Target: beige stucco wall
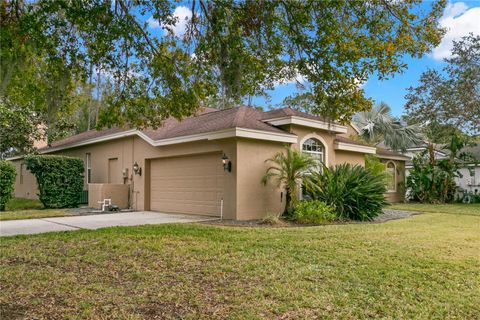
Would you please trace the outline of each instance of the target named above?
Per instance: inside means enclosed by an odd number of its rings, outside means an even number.
[[[125,184],[107,184],[100,183],[96,184],[88,184],[88,206],[92,208],[101,209],[101,205],[100,201],[102,202],[106,199],[111,199],[112,205],[116,205],[121,209],[125,209],[129,207],[129,185]]]
[[[87,169],[85,161],[86,161],[86,154],[90,152],[92,170],[90,183],[107,183],[109,175],[109,159],[117,159],[118,163],[116,173],[117,177],[111,181],[123,181],[123,176],[122,171],[128,168],[128,178],[131,178],[132,172],[132,163],[134,152],[134,138],[131,137],[111,141],[98,143],[93,145],[63,150],[51,154],[59,154],[73,157],[77,157],[83,160],[85,164],[85,170]],[[86,178],[85,181],[84,189],[87,190]],[[124,181],[124,182],[129,183],[129,179]],[[85,177],[88,172],[85,171]]]
[[[340,136],[347,138],[351,138],[355,136],[358,136],[358,132],[354,129],[352,125],[348,124],[346,125],[347,129],[347,133],[337,134]]]
[[[16,177],[14,189],[14,196],[18,198],[38,199],[38,188],[36,179],[32,173],[26,169],[26,165],[24,163],[23,158],[18,160],[12,161],[16,168],[17,175]]]
[[[248,139],[239,139],[237,143],[237,215],[237,219],[245,220],[250,219],[258,219],[264,217],[270,213],[278,214],[282,212],[285,204],[285,199],[281,195],[281,191],[273,180],[265,186],[261,184],[261,180],[267,169],[271,164],[265,162],[267,159],[272,158],[275,154],[284,150],[284,146],[280,143]]]
[[[365,153],[353,152],[336,150],[335,155],[335,164],[349,163],[353,165],[358,165],[365,166]]]

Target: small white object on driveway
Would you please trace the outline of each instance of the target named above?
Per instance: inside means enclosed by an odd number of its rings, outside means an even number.
[[[0,221],[0,236],[10,236],[24,234],[34,234],[59,231],[70,231],[82,229],[95,229],[107,227],[122,226],[133,226],[153,224],[180,223],[186,223],[216,220],[219,218],[206,216],[178,214],[171,214],[165,213],[141,211],[143,212],[130,212],[106,214],[90,215],[66,217],[57,217],[36,219],[14,220],[10,220]]]

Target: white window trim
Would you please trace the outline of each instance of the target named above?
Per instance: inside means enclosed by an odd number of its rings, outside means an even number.
[[[299,149],[302,153],[303,151],[303,146],[304,142],[311,138],[317,139],[318,140],[323,144],[324,148],[324,164],[327,166],[329,166],[328,149],[328,145],[325,139],[321,136],[315,133],[312,133],[305,135],[302,139],[299,144]]]
[[[394,168],[394,189],[392,190],[387,190],[387,193],[396,193],[397,191],[397,170],[396,163],[393,161],[388,161],[385,163],[385,167],[387,171],[388,170],[388,166],[390,163],[393,164]]]

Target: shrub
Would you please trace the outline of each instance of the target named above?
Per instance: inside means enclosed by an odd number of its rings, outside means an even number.
[[[386,180],[387,176],[385,168],[385,164],[381,162],[379,158],[375,155],[372,155],[368,154],[366,155],[365,156],[365,169],[369,171],[373,174],[375,175],[379,175],[384,177],[386,184]]]
[[[283,187],[285,191],[285,208],[282,216],[288,217],[293,209],[296,198],[298,185],[299,187],[307,171],[314,167],[316,163],[314,159],[308,155],[296,150],[286,147],[285,152],[279,152],[264,162],[271,164],[262,178],[261,182],[265,185],[272,179],[275,181],[278,187]]]
[[[57,208],[76,207],[79,203],[81,193],[83,189],[83,178],[84,166],[83,161],[79,158],[61,156],[43,155],[32,155],[26,157],[25,160],[27,167],[35,176],[37,180],[39,191],[39,199],[46,208]]]
[[[15,181],[16,175],[16,170],[14,165],[9,161],[4,160],[0,160],[0,211],[4,211],[6,203],[11,199],[14,188]]]
[[[340,219],[365,220],[371,220],[381,213],[382,208],[387,204],[384,197],[386,190],[385,183],[383,175],[376,175],[359,165],[342,164],[332,168],[323,167],[322,172],[316,172],[311,175],[306,184],[305,189],[308,196],[312,199],[322,201],[332,207]]]
[[[321,201],[315,200],[308,200],[306,201],[301,201],[297,203],[294,209],[292,217],[293,220],[299,223],[321,223],[333,221],[337,218],[333,208]]]

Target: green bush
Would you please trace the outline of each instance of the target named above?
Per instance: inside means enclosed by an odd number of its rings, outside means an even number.
[[[9,161],[4,160],[0,160],[0,211],[4,211],[6,203],[11,199],[14,188],[15,181],[16,175],[16,170],[14,165]]]
[[[25,158],[25,162],[27,165],[27,169],[31,171],[36,177],[39,190],[39,199],[46,208],[59,208],[76,207],[79,203],[81,193],[83,189],[84,167],[83,161],[79,158],[61,156],[43,155],[32,155]]]
[[[369,154],[365,155],[365,169],[369,171],[373,174],[375,175],[379,175],[384,177],[386,184],[387,172],[386,174],[385,164],[381,162],[379,158],[375,155],[372,155]]]
[[[386,191],[384,175],[374,174],[360,165],[341,164],[333,168],[324,167],[322,171],[313,173],[306,182],[305,186],[305,190],[308,196],[312,199],[321,201],[333,208],[340,219],[362,220],[371,220],[381,213],[382,209],[387,203],[384,197]]]
[[[328,222],[336,220],[337,217],[334,211],[334,209],[323,202],[316,200],[309,200],[305,201],[301,201],[297,203],[293,211],[292,219],[299,223],[321,223]]]

